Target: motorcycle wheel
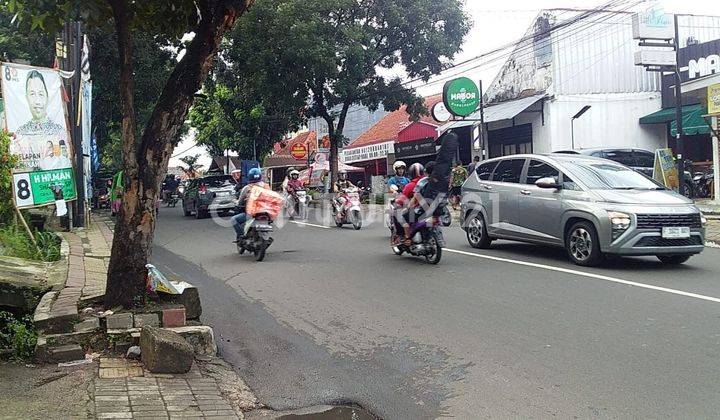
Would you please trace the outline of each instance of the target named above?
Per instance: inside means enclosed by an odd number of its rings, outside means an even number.
[[[238,242],[237,247],[238,253],[239,255],[243,255],[245,251],[245,248],[241,245]]]
[[[451,225],[452,221],[452,216],[448,208],[444,207],[441,217],[441,222],[444,227],[448,227]]]
[[[439,263],[442,255],[442,248],[438,245],[438,240],[434,232],[430,234],[430,236],[427,242],[431,246],[435,248],[435,253],[431,255],[424,255],[427,262],[434,265]]]
[[[362,227],[362,219],[359,211],[355,210],[352,214],[352,224],[354,229],[359,231]]]
[[[254,251],[254,254],[257,262],[263,261],[266,255],[266,251],[267,247],[265,243],[262,243],[259,248]]]

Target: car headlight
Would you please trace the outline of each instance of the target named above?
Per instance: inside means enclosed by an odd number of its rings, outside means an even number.
[[[613,241],[619,237],[630,227],[632,218],[629,214],[621,212],[613,211],[608,211],[608,215],[610,219],[612,226],[612,235]]]

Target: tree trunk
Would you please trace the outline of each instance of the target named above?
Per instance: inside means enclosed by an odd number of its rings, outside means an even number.
[[[233,1],[219,1],[210,6],[205,2],[198,2],[202,18],[195,30],[196,36],[189,44],[185,55],[172,72],[143,131],[142,138],[137,142],[129,125],[134,125],[134,109],[132,105],[132,67],[128,16],[125,10],[125,0],[111,0],[118,36],[118,46],[123,58],[120,89],[123,100],[123,143],[125,170],[125,190],[122,207],[117,220],[109,268],[105,301],[106,307],[122,306],[127,308],[134,306],[133,298],[141,294],[145,287],[146,264],[150,255],[155,227],[155,204],[159,196],[159,185],[167,169],[168,162],[174,147],[173,142],[185,120],[195,94],[200,88],[209,71],[223,35],[233,26],[237,18],[249,7],[251,0],[240,5]]]

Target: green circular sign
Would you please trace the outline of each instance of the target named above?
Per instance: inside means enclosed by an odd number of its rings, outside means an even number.
[[[470,79],[466,77],[461,77],[449,81],[444,85],[443,94],[443,101],[446,107],[453,115],[463,117],[467,116],[475,112],[478,107],[480,100],[479,90],[476,84]]]

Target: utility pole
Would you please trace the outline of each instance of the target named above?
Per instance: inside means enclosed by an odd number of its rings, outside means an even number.
[[[682,82],[679,65],[679,55],[680,43],[679,34],[678,15],[674,14],[674,44],[676,60],[676,64],[674,69],[675,79],[675,101],[676,133],[676,145],[678,160],[677,159],[678,182],[679,193],[683,194],[685,181],[684,172],[684,144],[683,140],[684,134],[682,120],[682,91],[681,86]]]
[[[68,105],[69,121],[71,125],[70,130],[73,151],[75,155],[75,172],[77,196],[73,206],[73,225],[79,227],[85,226],[85,194],[84,161],[82,145],[82,128],[78,123],[78,116],[80,96],[81,80],[82,36],[81,22],[65,22],[62,37],[64,45],[68,48],[68,56],[61,60],[61,69],[68,71],[75,71],[69,85],[69,96],[70,100]]]

